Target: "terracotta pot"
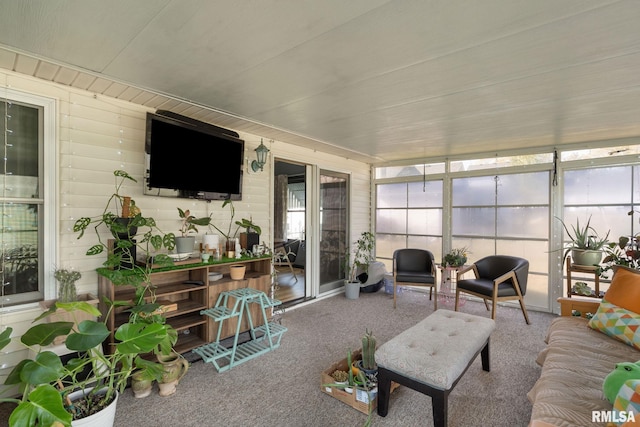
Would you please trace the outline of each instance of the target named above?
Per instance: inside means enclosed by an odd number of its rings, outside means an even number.
[[[233,280],[240,280],[244,279],[245,274],[246,270],[246,266],[244,265],[231,265],[230,268],[230,275]]]

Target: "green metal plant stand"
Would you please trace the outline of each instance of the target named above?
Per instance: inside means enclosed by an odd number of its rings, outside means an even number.
[[[215,307],[201,311],[201,313],[210,317],[219,324],[216,341],[192,350],[197,354],[207,363],[212,363],[218,372],[223,372],[235,366],[279,347],[282,336],[288,329],[279,324],[268,321],[266,309],[281,305],[280,301],[268,297],[264,292],[249,288],[244,288],[223,292],[219,296]],[[233,318],[237,319],[236,333],[232,345],[228,348],[222,345],[220,341],[222,330],[223,322]],[[255,327],[248,304],[259,304],[263,321],[262,326]],[[243,316],[246,316],[249,326],[250,341],[238,344]]]

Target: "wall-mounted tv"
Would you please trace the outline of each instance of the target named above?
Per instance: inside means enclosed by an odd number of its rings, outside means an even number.
[[[241,200],[242,194],[244,143],[235,132],[166,111],[158,111],[157,114],[147,113],[145,152],[145,179],[144,194],[151,195],[202,199],[207,200]]]

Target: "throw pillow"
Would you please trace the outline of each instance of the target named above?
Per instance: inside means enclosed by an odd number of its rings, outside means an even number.
[[[618,392],[613,405],[614,411],[621,412],[628,414],[631,412],[635,415],[634,418],[638,418],[635,423],[633,422],[618,422],[613,424],[617,426],[625,425],[623,426],[639,425],[636,423],[640,422],[640,379],[626,380]]]
[[[614,275],[611,283],[605,295],[607,301],[620,307],[631,311],[635,313],[640,313],[640,271],[626,267],[620,266],[614,267]]]
[[[613,304],[606,299],[603,299],[594,315],[588,322],[588,326],[593,329],[604,333],[628,345],[640,350],[640,315],[636,313]]]

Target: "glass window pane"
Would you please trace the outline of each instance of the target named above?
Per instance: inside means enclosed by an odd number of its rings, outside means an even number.
[[[392,259],[393,255],[393,252],[397,249],[406,247],[406,240],[407,240],[405,235],[399,235],[377,234],[376,237],[376,257]],[[391,269],[387,270],[391,272]]]
[[[513,240],[504,240],[498,239],[496,242],[496,254],[509,255],[523,258],[528,260],[530,264],[530,272],[545,273],[548,271],[548,258],[549,254],[548,243],[547,241]]]
[[[454,208],[452,211],[452,235],[495,236],[495,208]]]
[[[438,209],[412,209],[408,211],[408,233],[415,234],[431,234],[442,235],[442,210]]]
[[[504,237],[539,238],[548,239],[549,223],[548,225],[549,212],[547,207],[512,207],[508,208],[497,208],[498,219],[497,224],[497,235]]]
[[[452,180],[453,202],[453,206],[493,206],[496,202],[495,190],[496,186],[494,176],[486,176],[484,177],[460,178]]]
[[[412,182],[408,184],[408,207],[442,207],[443,195],[443,181],[427,181],[425,182]]]
[[[498,178],[498,194],[497,201],[498,205],[516,205],[549,204],[549,172],[532,173],[500,175]]]
[[[407,207],[407,183],[401,183],[399,184],[381,184],[377,185],[376,201],[378,209],[379,208]]]
[[[376,231],[383,233],[407,233],[407,211],[404,209],[379,209],[377,212]]]
[[[435,262],[438,263],[442,260],[442,240],[440,237],[426,236],[422,236],[408,235],[407,247],[412,248],[416,248],[429,250],[433,253]]]
[[[631,190],[631,185],[632,179],[630,167],[607,167],[603,168],[585,169],[566,171],[564,175],[564,201],[565,205],[599,205],[617,203],[630,204],[632,195]]]
[[[38,255],[38,205],[34,204],[8,203],[1,203],[3,225],[0,229],[0,241],[2,241],[2,255],[1,260],[4,276],[3,295],[14,295],[22,293],[38,291],[39,270]]]
[[[452,238],[452,248],[467,248],[467,264],[470,264],[486,256],[495,255],[495,242],[493,239],[473,238]],[[473,273],[471,273],[472,278]]]

